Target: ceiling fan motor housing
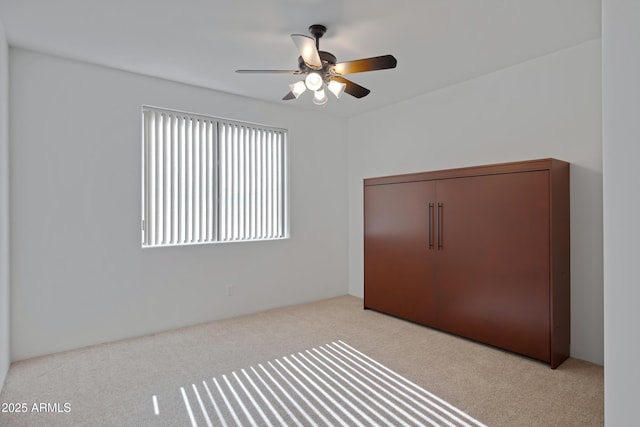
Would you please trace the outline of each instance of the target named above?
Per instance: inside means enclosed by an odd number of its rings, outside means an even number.
[[[337,62],[337,58],[332,54],[328,52],[324,51],[320,51],[318,52],[322,62],[323,62],[323,68],[326,68],[326,66],[334,66]]]
[[[337,62],[337,58],[332,54],[328,52],[324,51],[318,51],[320,58],[322,62],[322,70],[315,70],[307,66],[302,56],[298,56],[298,64],[300,73],[305,74],[311,72],[317,72],[321,74],[324,79],[328,78],[335,75],[333,68]]]

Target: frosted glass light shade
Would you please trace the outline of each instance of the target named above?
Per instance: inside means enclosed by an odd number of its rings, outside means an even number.
[[[322,77],[318,73],[312,72],[307,75],[305,79],[305,81],[306,87],[310,90],[316,91],[322,87],[323,81]]]
[[[337,97],[335,98],[340,98],[340,97],[343,93],[345,91],[346,85],[345,83],[341,83],[334,80],[331,80],[328,84],[328,89]]]
[[[295,83],[289,85],[291,91],[293,95],[297,98],[304,92],[305,92],[306,88],[305,82],[301,80]]]
[[[314,98],[313,100],[314,104],[319,105],[323,105],[327,103],[328,99],[324,90],[325,89],[321,89],[314,92]]]

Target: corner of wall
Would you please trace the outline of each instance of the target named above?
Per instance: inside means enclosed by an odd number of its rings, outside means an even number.
[[[640,70],[640,59],[637,54],[640,44],[640,3],[620,0],[603,1],[602,41],[603,127],[603,205],[604,231],[603,235],[604,257],[604,395],[605,425],[632,425],[637,416],[637,385],[640,381],[640,372],[637,368],[637,362],[640,357],[640,343],[632,338],[640,318],[637,308],[640,292],[638,285],[637,260],[640,254],[637,243],[640,235],[637,219],[640,212],[640,195],[636,188],[640,175],[636,160],[640,155],[638,118],[640,110],[637,100],[640,95],[640,83],[637,77]]]
[[[9,250],[9,148],[8,121],[8,98],[9,94],[8,75],[8,44],[1,21],[0,23],[0,389],[1,391],[10,365],[9,332],[9,322],[10,318],[9,309],[9,269],[10,265],[9,260],[10,255]]]

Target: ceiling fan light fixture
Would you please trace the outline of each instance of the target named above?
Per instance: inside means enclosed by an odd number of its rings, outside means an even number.
[[[314,96],[313,103],[321,106],[326,104],[328,100],[328,98],[326,95],[326,93],[323,88],[320,89],[314,92]]]
[[[316,91],[319,89],[321,89],[323,84],[323,80],[322,76],[318,73],[314,72],[310,72],[305,79],[305,82],[306,86],[309,90]]]
[[[295,83],[290,84],[289,86],[292,93],[295,97],[296,98],[298,98],[301,94],[305,92],[306,88],[307,88],[304,81],[302,80]]]
[[[298,62],[298,68],[293,70],[273,70],[265,69],[243,70],[235,70],[239,73],[263,73],[301,75],[305,80],[288,85],[291,90],[281,100],[286,101],[299,98],[307,89],[314,92],[314,99],[314,103],[324,105],[327,101],[326,88],[339,98],[345,93],[359,99],[368,95],[372,91],[342,76],[349,74],[396,68],[397,62],[394,56],[390,54],[353,60],[345,62],[338,62],[336,56],[329,52],[320,50],[319,41],[328,29],[322,24],[314,24],[309,27],[309,31],[313,37],[300,34],[291,34],[291,38],[296,46],[299,53]],[[322,89],[321,93],[315,93]]]
[[[339,100],[340,96],[344,93],[346,87],[346,83],[341,83],[334,80],[330,80],[327,86],[327,87]]]

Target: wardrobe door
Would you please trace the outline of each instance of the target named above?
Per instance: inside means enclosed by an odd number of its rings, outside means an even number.
[[[434,183],[430,181],[364,186],[364,250],[365,308],[370,308],[423,324],[432,325],[434,320],[434,282],[435,229]]]
[[[541,360],[549,361],[550,355],[550,228],[549,171],[526,172],[450,179],[438,181],[437,188],[438,267],[438,320],[442,329]]]

